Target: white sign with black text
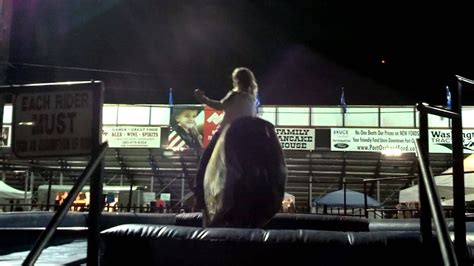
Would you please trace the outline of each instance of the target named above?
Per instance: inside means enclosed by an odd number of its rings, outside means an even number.
[[[13,138],[14,142],[14,151],[17,156],[22,157],[61,156],[69,156],[90,154],[92,146],[93,108],[93,91],[90,89],[85,89],[63,90],[53,90],[37,92],[20,93],[15,97],[14,104],[14,134]]]
[[[372,128],[331,128],[331,151],[349,151],[372,152],[397,151],[404,153],[415,153],[415,146],[414,142],[419,136],[419,129],[394,129]],[[428,131],[429,151],[433,153],[452,153],[451,130],[447,129],[433,129]],[[463,139],[464,153],[474,153],[474,130],[467,129],[463,131]]]
[[[161,142],[161,127],[150,127],[128,126],[103,126],[102,141],[108,141],[108,146],[112,148],[160,148]]]
[[[277,127],[275,129],[281,145],[283,150],[314,150],[315,144],[315,128],[287,128]]]

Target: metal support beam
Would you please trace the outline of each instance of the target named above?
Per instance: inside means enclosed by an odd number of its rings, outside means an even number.
[[[345,183],[346,167],[347,162],[346,161],[346,154],[347,153],[343,152],[343,162],[342,166],[341,173],[339,180],[339,189],[343,189],[345,187]]]
[[[420,224],[423,242],[424,242],[428,245],[430,245],[432,241],[432,229],[431,222],[432,214],[429,205],[426,189],[424,183],[422,180],[421,166],[419,172],[419,186],[420,208],[421,215],[420,220]],[[422,154],[429,154],[428,145],[428,114],[424,111],[419,111],[419,135],[420,143],[422,143],[421,150]],[[426,159],[429,160],[429,157]]]
[[[452,93],[452,106],[455,113],[459,114],[458,118],[452,120],[452,142],[453,164],[453,179],[454,219],[454,225],[455,229],[454,233],[455,237],[455,249],[459,262],[467,262],[466,224],[465,209],[465,199],[464,166],[463,162],[464,158],[463,151],[462,118],[461,114],[462,110],[462,105],[461,92],[462,86],[460,81],[457,82],[455,89]]]

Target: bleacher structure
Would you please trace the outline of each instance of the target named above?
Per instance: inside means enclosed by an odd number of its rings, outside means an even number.
[[[371,179],[376,181],[366,182],[366,190],[368,195],[380,201],[384,206],[393,207],[398,203],[398,191],[418,182],[418,167],[414,153],[403,153],[398,156],[389,156],[379,152],[333,151],[330,144],[331,127],[344,128],[417,128],[414,107],[351,106],[348,113],[342,114],[337,106],[320,108],[334,111],[324,113],[323,124],[314,123],[318,118],[317,107],[307,107],[295,106],[291,112],[291,107],[263,107],[260,116],[271,121],[276,126],[306,128],[315,128],[316,144],[314,150],[284,150],[288,172],[287,192],[295,196],[296,212],[311,212],[311,201],[325,194],[343,188],[344,183],[347,189],[364,192],[364,180]],[[104,185],[139,186],[143,190],[158,193],[171,193],[171,198],[168,206],[175,208],[187,208],[192,205],[191,190],[199,159],[197,152],[192,150],[174,151],[162,146],[158,148],[123,148],[111,147],[107,152],[105,160]],[[88,158],[59,158],[28,160],[16,158],[9,147],[2,147],[0,155],[2,178],[7,184],[21,190],[25,190],[25,175],[33,176],[33,182],[29,181],[27,189],[35,191],[39,185],[48,184],[50,177],[52,184],[73,184],[88,162]],[[400,127],[383,121],[384,110],[399,110],[404,108],[412,113],[413,121],[403,122]],[[451,155],[447,153],[434,153],[430,157],[433,174],[437,175],[451,166]],[[449,128],[450,123],[446,120],[434,126]],[[473,128],[472,121],[465,119],[465,128]],[[118,123],[119,119],[112,120],[115,126],[124,125]],[[110,125],[110,119],[104,119],[104,125]],[[157,126],[166,129],[170,125],[162,124]],[[131,106],[139,108],[152,108],[152,106]],[[302,124],[298,117],[310,121]],[[351,115],[358,115],[357,119],[351,120]],[[112,108],[119,108],[124,105],[112,105]],[[470,112],[473,108],[465,107],[466,112]],[[5,117],[4,121],[8,123],[11,118]],[[378,117],[375,123],[371,122],[374,117]],[[284,112],[291,117],[285,119]],[[335,117],[332,121],[328,115]],[[111,105],[103,106],[110,109]],[[296,122],[292,124],[287,120]]]

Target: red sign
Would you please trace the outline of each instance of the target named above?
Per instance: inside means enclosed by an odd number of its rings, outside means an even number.
[[[215,133],[219,128],[221,122],[222,122],[224,115],[224,111],[220,111],[210,108],[206,106],[204,110],[205,112],[205,116],[203,128],[203,146],[206,147],[212,138]]]

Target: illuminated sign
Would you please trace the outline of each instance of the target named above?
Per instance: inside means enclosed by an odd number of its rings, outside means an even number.
[[[161,140],[161,127],[149,127],[127,126],[103,126],[102,137],[102,141],[107,141],[110,148],[160,148]]]
[[[414,142],[419,136],[419,129],[394,129],[372,128],[331,128],[331,151],[349,151],[372,152],[390,152],[415,153],[415,146]],[[429,151],[433,153],[452,153],[451,130],[439,129],[432,129],[428,131]],[[474,153],[474,130],[463,130],[463,139],[464,153]]]

